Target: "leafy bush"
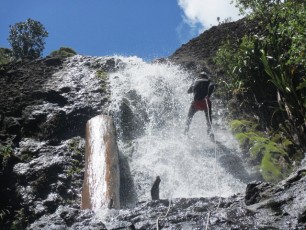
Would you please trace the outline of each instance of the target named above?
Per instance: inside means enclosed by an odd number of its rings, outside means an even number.
[[[292,167],[289,160],[289,157],[291,150],[294,146],[291,140],[285,137],[285,136],[282,132],[272,133],[269,136],[265,133],[258,130],[258,124],[251,121],[243,120],[233,120],[231,123],[231,127],[236,137],[239,141],[243,149],[249,149],[247,157],[256,164],[257,164],[259,168],[263,178],[267,181],[275,182],[286,177],[289,173]]]
[[[0,146],[0,153],[1,165],[5,165],[7,161],[13,154],[13,149],[11,145],[9,144],[5,146],[1,145]]]
[[[12,56],[12,50],[7,48],[0,48],[0,66],[1,64],[5,64],[9,62],[10,62],[10,60]]]
[[[294,1],[264,0],[235,0],[242,11],[252,9],[251,17],[257,20],[261,29],[261,33],[247,35],[240,41],[229,41],[220,48],[214,60],[217,65],[227,76],[226,83],[224,83],[232,93],[232,95],[239,94],[243,98],[252,99],[253,106],[253,110],[260,119],[260,124],[265,124],[261,129],[278,129],[281,122],[286,130],[286,132],[295,143],[306,149],[306,78],[305,74],[306,70],[306,42],[306,35],[305,31],[306,17],[305,2],[300,0]]]
[[[73,56],[77,54],[78,53],[71,48],[67,47],[60,47],[60,49],[58,50],[56,50],[50,53],[50,56],[54,57],[55,56],[65,57],[69,57]]]
[[[44,41],[47,36],[48,38],[48,33],[44,27],[40,22],[33,20],[29,18],[26,22],[20,22],[10,26],[9,36],[8,40],[11,45],[14,59],[24,58],[35,59],[41,57],[42,53],[44,49],[45,42]]]

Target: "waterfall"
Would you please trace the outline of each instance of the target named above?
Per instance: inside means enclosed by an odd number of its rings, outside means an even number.
[[[119,188],[120,184],[119,179],[118,152],[116,141],[115,131],[112,120],[109,116],[104,115],[100,115],[88,120],[86,128],[86,157],[85,162],[86,164],[84,180],[82,192],[82,200],[81,209],[89,209],[98,210],[102,208],[120,208]]]
[[[66,60],[66,67],[55,75],[64,83],[60,87],[67,86],[77,88],[87,92],[87,98],[80,98],[84,104],[88,98],[95,102],[95,106],[102,105],[101,101],[105,99],[106,95],[101,95],[98,89],[100,83],[95,71],[107,68],[109,91],[108,105],[104,103],[99,112],[110,115],[114,121],[116,129],[120,171],[120,207],[132,206],[137,202],[151,199],[150,189],[158,175],[161,180],[159,190],[161,199],[182,197],[186,198],[220,196],[225,197],[245,191],[245,181],[238,179],[234,174],[241,175],[245,172],[236,172],[242,167],[236,163],[238,148],[238,143],[228,129],[223,115],[225,110],[224,105],[212,96],[212,112],[214,133],[217,144],[209,139],[206,132],[206,120],[203,112],[196,113],[191,123],[189,135],[184,135],[184,127],[192,97],[187,91],[193,79],[190,73],[171,63],[148,63],[137,57],[87,57],[78,55]],[[101,184],[95,185],[98,193],[92,194],[92,200],[84,200],[90,204],[82,207],[97,209],[108,206],[111,198],[102,196],[105,189]],[[90,133],[104,132],[105,121],[98,119],[90,121]],[[103,162],[103,158],[98,161],[92,160],[91,176],[104,175],[103,167],[99,163]],[[103,149],[101,133],[96,135],[97,139],[90,140],[91,145]],[[94,184],[98,179],[93,179],[83,182]],[[74,102],[70,106],[77,106],[78,102]],[[119,201],[114,205],[119,207]],[[226,167],[231,164],[231,168]]]
[[[160,189],[160,199],[180,197],[191,197],[228,196],[245,190],[245,184],[231,175],[221,166],[217,160],[220,154],[220,149],[207,137],[205,116],[203,112],[199,112],[194,116],[188,137],[183,134],[184,126],[192,96],[187,94],[187,90],[192,82],[191,78],[188,73],[177,66],[169,63],[147,63],[136,57],[120,57],[123,63],[122,68],[113,73],[109,74],[109,82],[111,95],[109,109],[109,113],[114,117],[118,133],[118,145],[120,153],[124,158],[129,166],[131,182],[124,186],[133,186],[136,201],[150,200],[150,189],[157,175],[161,177]],[[216,100],[213,99],[213,125],[216,139],[228,152],[236,152],[238,144],[227,128],[223,120],[222,113],[223,108],[217,105]]]

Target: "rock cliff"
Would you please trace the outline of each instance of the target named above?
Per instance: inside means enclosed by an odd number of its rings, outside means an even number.
[[[306,163],[302,162],[301,167],[288,178],[275,185],[262,182],[252,182],[247,186],[245,194],[239,194],[226,198],[178,198],[171,200],[157,200],[138,203],[136,207],[118,210],[109,209],[97,213],[80,209],[80,198],[84,173],[85,123],[91,118],[102,113],[108,114],[108,92],[104,87],[106,83],[102,74],[114,71],[122,65],[119,59],[109,57],[93,58],[81,56],[75,56],[69,59],[53,58],[46,58],[29,62],[18,62],[1,66],[0,75],[0,109],[1,115],[0,138],[1,144],[0,169],[0,195],[1,199],[0,222],[1,229],[199,229],[306,229]],[[196,72],[200,69],[207,69],[213,72],[213,66],[210,59],[226,36],[240,37],[245,33],[252,32],[255,27],[247,25],[244,20],[240,20],[212,28],[178,49],[169,59],[174,62]]]

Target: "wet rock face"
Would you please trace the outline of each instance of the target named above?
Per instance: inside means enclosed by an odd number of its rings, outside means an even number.
[[[75,132],[84,137],[84,129],[86,121],[92,117],[101,113],[107,101],[107,95],[101,85],[105,79],[99,79],[95,74],[97,70],[104,71],[115,70],[117,63],[115,59],[89,58],[76,56],[68,60],[53,58],[44,59],[30,62],[12,64],[4,66],[5,71],[1,71],[0,80],[1,128],[1,132],[7,134],[14,136],[16,145],[22,137],[38,138],[42,140],[51,139],[56,142],[73,137]]]
[[[226,198],[197,198],[166,200],[158,200],[143,202],[124,210],[107,210],[102,213],[85,210],[80,210],[81,197],[80,197],[84,174],[85,143],[84,139],[85,125],[88,119],[102,113],[107,113],[107,93],[100,86],[105,80],[95,77],[95,71],[113,71],[123,64],[113,58],[106,59],[76,56],[69,59],[44,59],[36,61],[4,66],[0,72],[0,138],[1,146],[0,165],[1,229],[43,229],[157,229],[157,225],[161,229],[219,229],[306,229],[306,199],[305,195],[306,181],[306,164],[284,181],[276,185],[258,182],[253,182],[248,185],[246,193]],[[220,157],[219,163],[234,162],[226,169],[238,178],[241,170],[235,170],[236,159],[229,155]],[[125,192],[131,194],[129,185],[133,182],[132,178],[125,178],[126,182],[121,192],[123,197]],[[129,169],[122,168],[125,177]]]
[[[55,212],[59,205],[64,205],[73,208],[79,208],[81,188],[84,172],[84,155],[85,141],[80,137],[76,137],[66,141],[62,141],[58,146],[52,146],[47,143],[28,138],[24,138],[20,143],[20,147],[14,149],[14,156],[19,159],[14,165],[9,175],[10,177],[5,178],[4,183],[11,187],[11,194],[6,194],[7,198],[16,200],[19,202],[7,204],[12,206],[14,216],[8,216],[12,219],[4,222],[4,226],[10,226],[11,228],[24,229],[28,224],[33,222],[44,215]],[[13,184],[9,183],[12,178],[15,180]]]
[[[4,217],[0,219],[0,225],[8,228],[23,229],[38,218],[56,211],[59,205],[75,208],[79,208],[81,189],[84,172],[84,139],[86,122],[92,117],[106,112],[108,92],[100,86],[107,80],[96,77],[96,71],[112,71],[118,68],[118,60],[111,58],[93,58],[78,56],[69,59],[49,58],[27,62],[20,62],[1,66],[0,79],[0,145],[1,149],[0,160],[0,196],[3,201],[0,208],[4,210]]]
[[[306,226],[305,217],[305,207],[306,198],[304,194],[306,179],[305,173],[306,168],[302,167],[299,171],[286,180],[274,186],[270,184],[257,182],[252,183],[249,188],[246,195],[240,194],[225,198],[211,197],[213,198],[179,198],[171,200],[157,200],[138,203],[134,208],[127,210],[106,210],[100,213],[96,213],[87,211],[82,211],[67,207],[60,206],[53,214],[43,216],[32,224],[28,229],[36,229],[39,227],[42,229],[59,229],[54,227],[58,225],[65,229],[89,229],[93,227],[100,229],[153,229],[190,229],[297,229],[304,230]],[[253,200],[251,205],[244,204],[246,199],[254,189],[258,192],[254,194],[258,199]]]
[[[253,34],[256,32],[260,31],[260,27],[255,20],[249,21],[244,18],[234,22],[225,23],[218,26],[215,26],[210,29],[205,31],[197,37],[184,44],[173,53],[169,58],[172,61],[185,67],[186,69],[194,71],[198,73],[204,70],[213,73],[215,72],[214,65],[212,59],[216,53],[218,49],[226,40],[230,38],[235,39],[240,39],[246,34]]]

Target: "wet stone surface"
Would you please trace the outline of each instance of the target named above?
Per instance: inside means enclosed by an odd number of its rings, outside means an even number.
[[[90,118],[101,113],[107,113],[107,94],[99,85],[105,80],[95,77],[96,70],[113,71],[123,63],[113,58],[94,58],[75,56],[69,60],[49,59],[4,66],[5,70],[0,72],[0,82],[1,90],[0,95],[1,115],[0,137],[1,145],[11,147],[6,149],[6,158],[1,157],[0,189],[1,205],[1,210],[8,210],[0,221],[1,229],[142,229],[178,229],[255,229],[306,229],[306,198],[305,194],[306,182],[306,162],[287,179],[275,185],[258,182],[249,183],[245,194],[239,194],[226,198],[213,197],[209,198],[177,198],[170,201],[166,200],[147,201],[139,203],[134,207],[118,210],[102,210],[96,213],[88,210],[80,210],[82,182],[84,171],[84,157],[85,147],[84,134],[86,121]]]

